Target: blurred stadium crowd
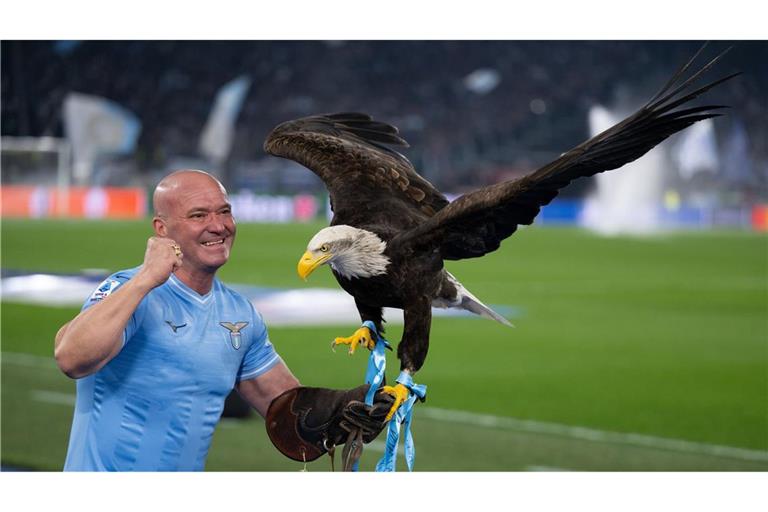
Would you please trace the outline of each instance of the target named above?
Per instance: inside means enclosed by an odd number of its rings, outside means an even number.
[[[249,41],[6,41],[2,42],[2,136],[63,136],[62,101],[72,91],[108,98],[135,114],[142,126],[136,147],[101,184],[150,184],[159,175],[183,164],[207,166],[200,156],[199,139],[218,89],[240,75],[252,81],[238,117],[231,152],[220,170],[227,185],[276,193],[320,191],[323,186],[309,173],[264,155],[261,144],[272,127],[286,120],[310,114],[337,111],[364,111],[398,126],[412,148],[403,150],[419,171],[443,190],[457,192],[528,172],[588,137],[588,110],[595,104],[610,105],[620,101],[635,108],[650,97],[702,44],[684,41]],[[746,127],[750,169],[738,179],[751,195],[764,195],[768,173],[768,75],[766,43],[742,41],[708,77],[713,79],[739,69],[746,74],[708,95],[708,102],[733,106],[729,116],[715,124],[719,141],[736,122]],[[716,41],[705,53],[710,57],[729,45]]]

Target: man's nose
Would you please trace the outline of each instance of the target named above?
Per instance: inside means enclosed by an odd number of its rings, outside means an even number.
[[[206,227],[208,231],[219,233],[227,231],[231,231],[225,219],[213,212],[208,218],[208,223]]]

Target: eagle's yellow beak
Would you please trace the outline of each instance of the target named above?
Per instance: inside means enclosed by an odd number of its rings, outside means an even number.
[[[314,256],[310,251],[306,251],[298,262],[297,271],[300,277],[306,281],[308,276],[319,266],[326,262],[332,255],[328,253],[321,254],[320,256]]]

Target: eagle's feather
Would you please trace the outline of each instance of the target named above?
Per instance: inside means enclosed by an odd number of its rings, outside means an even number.
[[[334,215],[331,225],[347,225],[373,232],[386,243],[385,255],[390,261],[386,274],[360,278],[334,272],[341,286],[354,296],[362,320],[371,320],[382,328],[382,307],[398,307],[404,309],[405,329],[398,351],[403,368],[416,372],[423,364],[427,351],[432,303],[455,303],[462,286],[443,269],[443,261],[478,257],[493,251],[521,225],[531,224],[543,206],[551,202],[562,188],[575,179],[618,168],[637,159],[671,135],[698,121],[715,117],[723,106],[713,105],[676,109],[739,73],[732,74],[696,89],[692,85],[721,58],[723,53],[686,78],[686,74],[699,54],[700,49],[648,103],[623,121],[566,152],[559,158],[521,179],[503,182],[468,193],[451,203],[430,183],[420,176],[404,156],[387,146],[408,146],[395,127],[360,113],[343,113],[313,116],[283,123],[272,131],[263,146],[268,153],[294,160],[306,166],[322,179],[329,191]]]

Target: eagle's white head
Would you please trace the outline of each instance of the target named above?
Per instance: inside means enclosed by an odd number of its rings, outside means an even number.
[[[318,232],[310,241],[304,254],[298,264],[298,272],[301,277],[306,280],[310,273],[323,264],[328,264],[338,273],[347,278],[359,277],[369,277],[386,273],[386,268],[390,261],[388,257],[383,254],[386,247],[386,242],[382,241],[375,233],[346,225],[338,225],[325,228]]]

